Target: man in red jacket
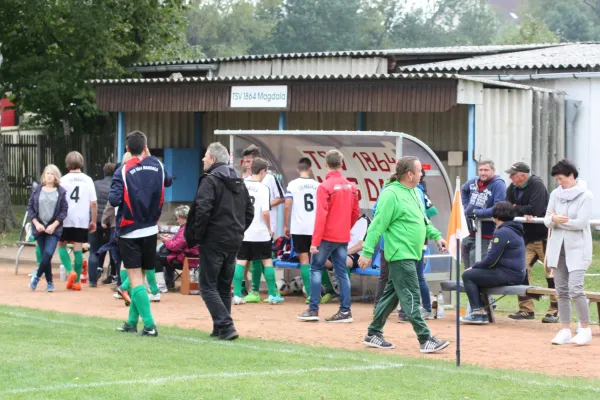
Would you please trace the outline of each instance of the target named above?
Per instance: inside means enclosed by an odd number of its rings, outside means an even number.
[[[315,224],[310,251],[312,255],[310,274],[311,285],[309,309],[297,317],[304,321],[319,321],[318,313],[321,291],[321,280],[325,262],[331,257],[334,269],[334,273],[339,283],[340,297],[340,309],[334,316],[325,319],[325,322],[348,323],[353,321],[350,308],[351,304],[350,293],[350,281],[346,271],[346,262],[348,243],[350,239],[350,231],[359,217],[360,213],[357,188],[342,176],[341,169],[343,161],[343,155],[337,150],[330,150],[326,155],[326,167],[329,171],[324,182],[317,188],[316,215]]]

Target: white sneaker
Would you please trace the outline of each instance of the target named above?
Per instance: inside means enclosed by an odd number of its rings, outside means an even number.
[[[233,300],[233,304],[236,305],[245,304],[246,302],[242,297],[234,296]]]
[[[122,300],[124,298],[117,292],[115,292],[112,297],[118,300]]]
[[[167,293],[168,291],[168,289],[166,285],[159,284],[158,286],[160,293]]]
[[[552,344],[560,345],[567,344],[571,343],[571,333],[570,329],[561,329],[556,336],[552,340]]]
[[[577,345],[585,345],[591,342],[592,338],[592,333],[591,328],[587,327],[589,328],[580,328],[578,332],[574,338],[573,336],[572,343],[573,343]]]
[[[155,295],[149,294],[149,300],[152,302],[160,302],[161,296],[160,292]]]

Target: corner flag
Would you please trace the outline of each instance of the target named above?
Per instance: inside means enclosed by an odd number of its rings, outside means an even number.
[[[456,187],[447,234],[446,242],[449,246],[448,251],[453,257],[455,259],[457,259],[457,255],[461,248],[457,248],[462,240],[463,239],[469,236],[469,233],[462,203],[460,188],[460,178],[457,177],[456,182]]]

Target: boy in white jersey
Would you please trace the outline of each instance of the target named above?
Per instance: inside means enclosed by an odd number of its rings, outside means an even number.
[[[270,227],[272,232],[276,231],[278,215],[278,206],[285,201],[283,188],[275,176],[267,171],[267,173],[261,183],[265,185],[269,188],[270,196]],[[245,298],[246,302],[260,302],[260,297],[258,293],[260,287],[261,277],[263,270],[262,262],[258,260],[251,263],[252,279],[252,289],[249,294]],[[250,179],[252,175],[251,166],[255,158],[261,157],[261,149],[255,145],[251,145],[242,151],[242,178],[246,179]],[[247,267],[244,271],[244,277],[246,277]]]
[[[67,280],[66,289],[81,291],[80,277],[83,265],[82,244],[88,241],[88,235],[95,232],[97,220],[97,198],[94,184],[92,179],[81,171],[84,165],[84,157],[78,152],[74,151],[67,154],[65,161],[68,172],[61,180],[61,185],[66,191],[66,197],[68,204],[68,214],[63,223],[63,230],[58,251],[61,262],[69,274]],[[66,245],[73,241],[74,269]]]
[[[291,234],[294,250],[298,255],[301,275],[306,293],[310,293],[310,261],[309,254],[315,222],[316,212],[316,194],[319,183],[315,180],[311,178],[311,170],[312,164],[309,158],[304,157],[298,161],[297,170],[300,177],[290,182],[288,185],[285,197],[285,211],[284,218],[285,236],[289,238]]]
[[[277,293],[274,268],[272,262],[272,231],[270,223],[270,195],[268,187],[261,183],[267,174],[267,161],[260,158],[254,158],[251,169],[252,176],[244,181],[249,193],[251,202],[254,206],[254,217],[250,227],[246,230],[242,244],[237,257],[237,262],[234,273],[234,296],[233,303],[237,305],[247,303],[246,299],[241,297],[242,293],[242,282],[244,275],[244,270],[249,261],[261,261],[270,296],[264,301],[273,304],[277,304],[284,301]]]

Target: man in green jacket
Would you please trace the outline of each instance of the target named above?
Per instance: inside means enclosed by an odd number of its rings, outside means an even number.
[[[416,157],[406,156],[397,161],[395,173],[386,185],[379,198],[376,213],[368,231],[363,247],[363,255],[359,260],[359,266],[363,269],[371,265],[372,257],[377,243],[383,234],[385,243],[384,256],[388,262],[389,276],[383,295],[376,308],[373,321],[363,342],[370,347],[385,349],[394,349],[394,345],[386,341],[383,336],[383,328],[388,317],[396,308],[400,302],[418,338],[421,353],[430,353],[442,350],[448,346],[449,342],[438,339],[432,336],[420,313],[420,294],[417,273],[417,263],[421,259],[423,245],[425,238],[436,240],[440,251],[445,251],[445,242],[440,233],[431,223],[426,216],[422,201],[415,189],[419,183],[422,172],[420,161]]]

